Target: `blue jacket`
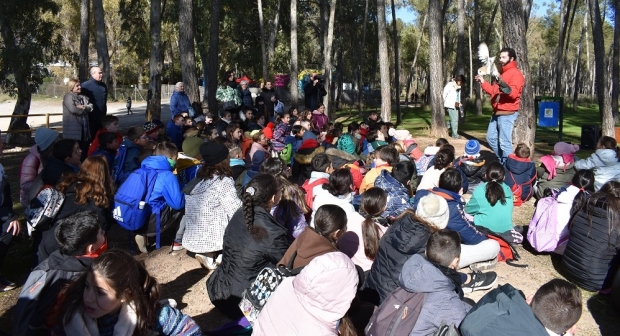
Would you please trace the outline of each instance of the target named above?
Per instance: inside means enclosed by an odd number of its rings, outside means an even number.
[[[89,102],[93,105],[93,112],[103,116],[107,111],[107,86],[105,83],[96,81],[91,78],[85,82],[81,84],[82,89],[81,93],[89,98]]]
[[[487,237],[476,229],[473,223],[466,219],[464,211],[464,204],[460,195],[454,192],[436,187],[432,189],[433,192],[442,197],[447,201],[450,214],[447,228],[460,234],[463,244],[470,245],[475,245],[487,239]],[[418,190],[414,199],[414,208],[417,208],[418,203],[421,198],[432,192],[429,190]]]
[[[127,147],[127,152],[123,170],[125,173],[129,173],[139,168],[140,167],[139,158],[140,153],[142,148],[126,137],[123,140],[122,145]]]
[[[165,156],[150,156],[143,161],[141,165],[142,168],[149,168],[157,170],[158,172],[157,178],[149,200],[148,201],[151,206],[156,207],[160,207],[164,202],[173,209],[180,210],[185,206],[185,200],[179,184],[178,180],[173,173],[170,164]]]
[[[100,149],[102,148],[99,148],[93,152],[90,156],[103,156],[106,160],[110,169],[110,172],[112,172],[114,165],[115,155],[106,150]]]
[[[177,148],[180,152],[182,149],[182,144],[184,139],[183,134],[183,128],[176,125],[175,125],[173,120],[172,120],[168,122],[166,129],[166,134],[172,141],[177,147]]]
[[[506,172],[504,181],[511,189],[515,183],[521,185],[522,190],[521,201],[527,201],[532,196],[533,192],[532,185],[536,176],[536,170],[535,163],[528,159],[520,158],[513,154],[510,154],[504,164]]]
[[[406,187],[403,185],[393,177],[391,175],[389,171],[383,170],[375,181],[374,186],[381,188],[387,193],[387,203],[385,212],[381,215],[384,217],[390,217],[394,218],[399,216],[404,211],[407,209],[413,209],[413,206],[410,202],[410,197]]]
[[[175,114],[179,114],[183,112],[188,112],[191,105],[189,98],[185,92],[180,92],[175,90],[172,95],[170,99],[171,120]]]

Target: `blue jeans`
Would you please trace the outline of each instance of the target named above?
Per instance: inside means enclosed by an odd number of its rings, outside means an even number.
[[[513,152],[512,141],[512,135],[514,124],[518,116],[518,111],[510,115],[498,115],[492,116],[491,120],[488,126],[486,139],[489,145],[499,159],[503,163],[509,155]]]

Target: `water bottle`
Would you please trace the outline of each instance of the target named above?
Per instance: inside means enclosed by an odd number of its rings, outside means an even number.
[[[144,201],[140,201],[142,202],[139,202],[139,209],[142,210],[144,209],[146,203]]]

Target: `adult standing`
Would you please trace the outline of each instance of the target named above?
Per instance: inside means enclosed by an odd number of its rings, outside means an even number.
[[[520,107],[520,99],[524,83],[524,76],[517,67],[516,56],[516,52],[511,48],[503,48],[500,52],[499,60],[502,67],[502,73],[497,82],[492,84],[485,81],[481,75],[478,75],[474,78],[480,83],[483,90],[490,95],[493,109],[493,114],[487,130],[487,140],[490,146],[500,160],[504,162],[513,151],[512,142],[512,133],[515,122],[518,116],[518,112]]]
[[[95,66],[90,68],[90,74],[91,78],[81,84],[82,88],[82,94],[85,95],[93,106],[93,109],[89,119],[90,139],[94,138],[97,131],[103,127],[102,122],[102,118],[107,114],[107,95],[108,93],[107,86],[103,81],[103,73],[100,67]]]
[[[242,80],[238,89],[239,96],[243,106],[251,108],[253,105],[252,94],[249,89],[249,81],[245,80]]]
[[[90,124],[89,120],[90,118],[89,113],[94,113],[94,104],[90,103],[88,98],[81,94],[81,86],[78,79],[73,78],[68,81],[69,92],[63,97],[63,138],[75,140],[79,142],[79,146],[82,152],[82,159],[84,159],[88,150],[89,145],[92,138],[89,128]]]
[[[304,86],[305,108],[314,111],[318,106],[318,97],[317,97],[319,90],[319,80],[315,77],[317,77],[317,73],[312,73],[310,79]]]
[[[445,86],[443,91],[444,107],[446,111],[450,118],[450,125],[452,132],[452,138],[459,139],[458,130],[459,113],[461,100],[461,86],[464,80],[463,75],[458,75]]]
[[[188,97],[184,91],[184,82],[179,82],[175,84],[175,89],[170,99],[171,120],[175,115],[179,114],[188,113],[189,115],[189,110],[191,107],[191,103]]]
[[[264,100],[265,114],[267,122],[274,120],[274,111],[275,103],[272,99],[272,97],[275,97],[276,101],[279,100],[279,97],[272,85],[272,81],[266,81],[262,90],[261,95]]]

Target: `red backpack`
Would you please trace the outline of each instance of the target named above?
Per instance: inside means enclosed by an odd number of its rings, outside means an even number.
[[[305,192],[305,201],[307,206],[312,209],[313,202],[314,198],[313,191],[314,187],[320,185],[327,183],[328,183],[328,179],[324,178],[319,178],[311,183],[307,179],[302,186],[302,188]]]

